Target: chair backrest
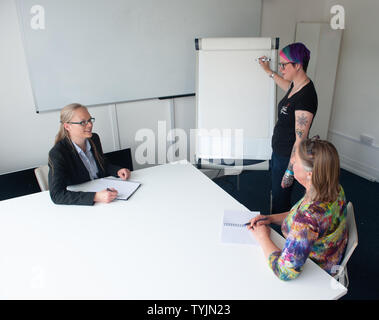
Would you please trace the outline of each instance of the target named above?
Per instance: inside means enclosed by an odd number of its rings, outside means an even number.
[[[48,182],[48,174],[49,170],[48,165],[44,165],[44,166],[39,167],[34,170],[37,181],[41,190],[42,191],[46,191],[49,189]]]
[[[9,173],[0,175],[0,201],[31,194],[35,193],[40,192],[40,188],[37,181],[33,168]]]
[[[131,153],[131,148],[126,148],[128,149],[124,149],[116,151],[105,153],[104,155],[108,160],[111,164],[121,166],[122,168],[126,168],[130,170],[131,171],[133,171],[133,165]]]
[[[347,263],[354,251],[358,244],[358,234],[355,219],[353,206],[351,202],[349,202],[347,206],[347,216],[346,220],[348,231],[348,241],[345,253],[345,255],[341,263],[341,267],[345,267]]]

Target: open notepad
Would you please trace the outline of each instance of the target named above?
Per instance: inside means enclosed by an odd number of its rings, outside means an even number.
[[[251,219],[260,214],[259,212],[241,211],[226,210],[224,213],[222,229],[221,238],[222,243],[228,243],[251,244],[257,244],[250,230],[247,229],[247,225],[246,227],[244,223],[248,223]]]
[[[112,188],[117,189],[118,193],[117,200],[128,200],[141,185],[141,183],[133,181],[128,180],[124,181],[119,178],[109,177],[105,177],[107,178],[102,178],[89,181],[81,184],[68,186],[66,190],[72,191],[95,192],[101,191],[108,188]]]

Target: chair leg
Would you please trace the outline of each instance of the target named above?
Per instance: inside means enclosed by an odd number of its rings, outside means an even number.
[[[349,283],[349,279],[346,266],[344,268],[339,271],[337,275],[334,276],[335,279],[341,284],[347,288],[348,288]]]
[[[272,191],[270,191],[270,214],[274,214],[272,212]]]
[[[343,284],[347,289],[349,285],[349,279],[347,269],[345,266],[344,273],[344,282]]]

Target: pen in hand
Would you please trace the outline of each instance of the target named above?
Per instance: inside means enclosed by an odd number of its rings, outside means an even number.
[[[259,223],[257,222],[268,220],[268,218],[266,217],[264,218],[259,219],[253,224]],[[252,223],[248,222],[243,225],[247,226],[252,225],[250,224]],[[252,228],[254,229],[253,225]]]
[[[255,61],[259,61],[259,60],[263,62],[266,62],[271,61],[271,58],[256,58]]]

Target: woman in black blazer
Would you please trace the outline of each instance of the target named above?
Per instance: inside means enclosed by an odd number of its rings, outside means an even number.
[[[125,180],[130,177],[130,170],[116,166],[109,163],[104,156],[101,144],[99,137],[96,133],[92,133],[93,123],[95,119],[91,117],[86,107],[79,104],[70,104],[62,109],[60,117],[61,121],[60,129],[56,137],[54,146],[49,153],[49,190],[52,201],[57,204],[82,205],[92,205],[96,202],[112,202],[117,196],[117,190],[114,189],[97,192],[74,192],[66,190],[66,186],[82,183],[94,179],[111,175]]]

